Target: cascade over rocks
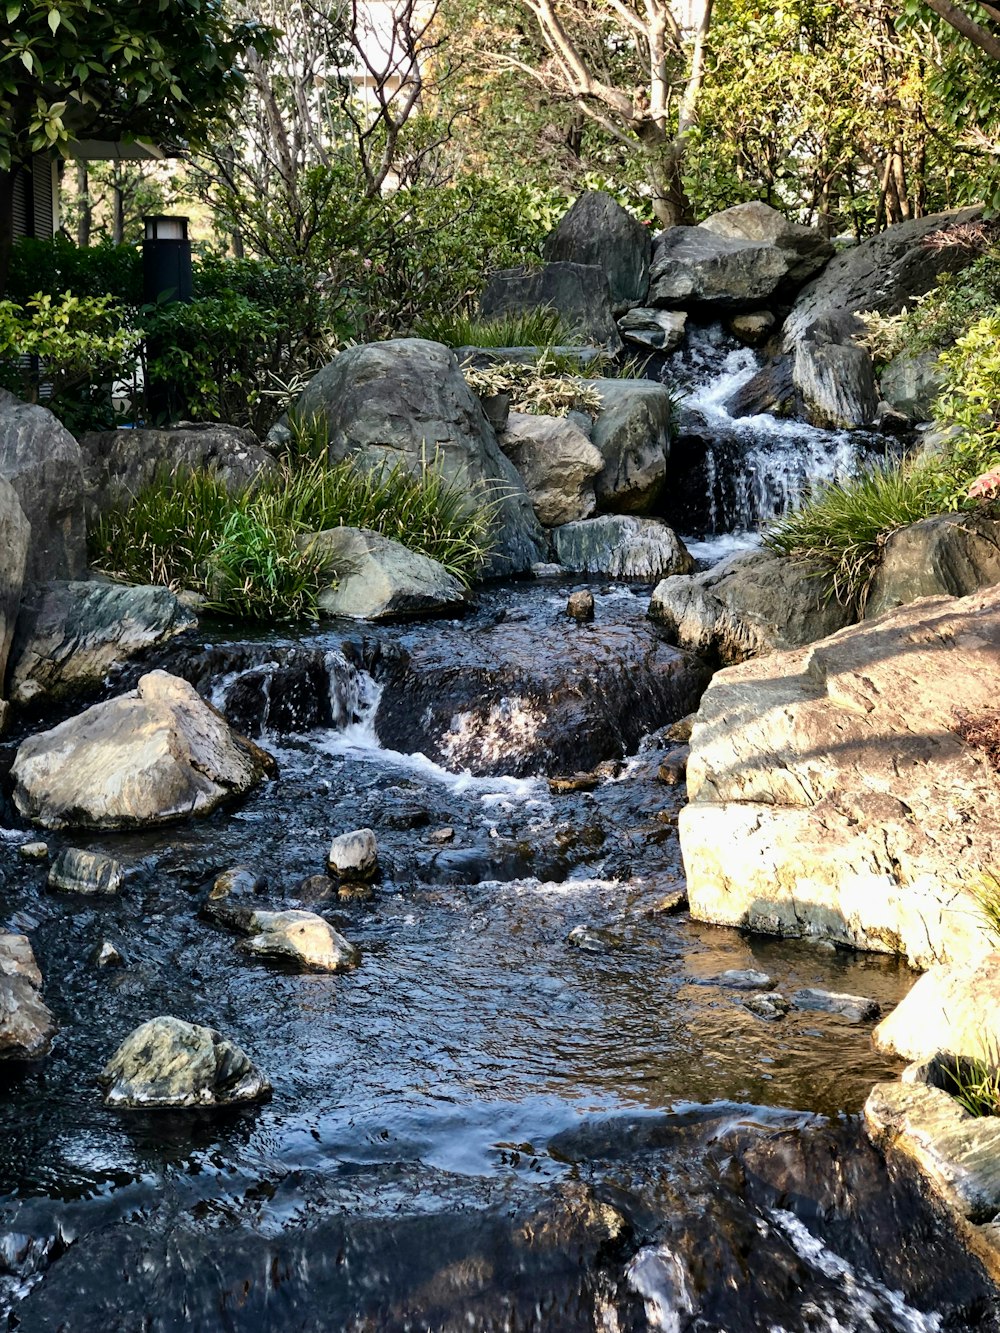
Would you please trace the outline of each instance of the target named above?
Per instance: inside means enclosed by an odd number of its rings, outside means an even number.
[[[46,698],[55,699],[100,687],[111,668],[198,625],[197,618],[165,587],[124,585],[96,582],[57,582],[40,585],[25,599],[17,623],[17,631],[11,655],[10,697],[13,703],[23,705]]]
[[[597,504],[593,480],[605,467],[605,458],[575,422],[563,417],[510,412],[504,432],[499,437],[500,446],[517,469],[528,492],[540,523],[549,527],[586,518],[594,512]]]
[[[270,1092],[269,1080],[237,1045],[214,1029],[162,1015],[138,1026],[124,1041],[101,1072],[98,1080],[106,1087],[105,1106],[138,1109],[220,1106],[260,1100]]]
[[[243,490],[261,476],[276,471],[276,461],[262,446],[253,431],[230,425],[213,423],[161,428],[118,429],[84,434],[80,441],[85,473],[92,500],[98,513],[105,512],[117,503],[152,483],[159,475],[183,472],[208,472],[231,492]]]
[[[494,272],[480,298],[480,316],[485,319],[531,312],[541,308],[550,308],[560,315],[567,326],[583,339],[613,355],[621,350],[622,344],[615,321],[608,278],[603,268],[597,265],[563,261],[547,263],[539,267],[518,267]]]
[[[9,483],[17,495],[23,514],[32,527],[25,573],[26,581],[35,582],[47,579],[72,579],[81,577],[86,571],[86,525],[84,505],[84,482],[79,444],[51,412],[40,406],[26,404],[0,388],[0,477]]]
[[[56,1030],[54,1018],[41,999],[42,977],[27,937],[22,934],[0,933],[0,1061],[39,1058],[47,1053]]]
[[[308,383],[295,407],[304,418],[315,416],[328,428],[332,462],[353,456],[362,467],[375,469],[400,463],[416,475],[428,464],[438,467],[446,478],[468,492],[470,504],[497,498],[496,543],[484,573],[496,577],[523,572],[545,556],[544,536],[516,470],[504,456],[479,401],[466,384],[453,353],[440,344],[420,339],[398,339],[355,347],[340,354]],[[287,420],[283,418],[268,437],[277,443],[288,437]]]
[[[672,574],[687,574],[695,565],[683,543],[673,530],[659,520],[638,518],[627,515],[603,515],[596,518],[567,524],[552,530],[551,537],[557,557],[564,567],[575,572],[641,580],[647,582]]]
[[[2,696],[8,661],[21,600],[30,542],[30,525],[24,514],[16,493],[7,481],[0,476],[0,697]],[[0,733],[2,733],[8,705],[0,698]]]
[[[702,700],[693,732],[687,778],[690,804],[680,814],[679,826],[692,914],[699,919],[781,935],[815,937],[871,950],[903,954],[917,967],[983,953],[982,920],[967,890],[1000,854],[995,775],[985,754],[958,736],[959,710],[973,719],[994,713],[1000,688],[1000,587],[960,599],[926,599],[838,633],[819,643],[729,668],[716,674]]]
[[[328,573],[337,581],[321,591],[318,600],[319,609],[326,615],[365,620],[379,620],[426,615],[462,607],[468,599],[467,589],[438,562],[374,531],[344,526],[301,538],[300,545],[306,546],[324,559]]]
[[[603,513],[648,513],[660,495],[666,478],[673,422],[673,402],[670,391],[663,385],[649,380],[598,378],[587,382],[601,397],[601,408],[595,417],[590,439],[605,461],[595,483],[598,507]]]
[[[15,781],[14,800],[20,813],[46,828],[124,829],[160,824],[210,812],[223,802],[243,795],[276,768],[273,759],[253,743],[232,731],[222,716],[202,700],[190,684],[161,670],[142,676],[135,691],[93,706],[49,731],[32,736],[21,744],[11,771]]]
[[[617,314],[644,301],[648,287],[652,244],[650,231],[606,192],[598,190],[582,193],[546,240],[544,250],[546,260],[597,266],[606,273],[613,310]]]
[[[571,625],[559,614],[550,627],[506,621],[501,626],[478,629],[444,627],[434,643],[413,644],[406,662],[387,666],[374,726],[381,742],[390,749],[423,754],[450,769],[467,768],[475,774],[556,775],[595,768],[598,763],[633,752],[646,731],[691,711],[710,673],[701,661],[665,645],[638,613],[635,620],[600,626],[599,633],[583,625]]]
[[[944,594],[961,597],[1000,583],[1000,522],[977,513],[954,513],[934,516],[897,530],[886,541],[879,567],[872,582],[865,608],[865,617],[870,618],[919,598]]]
[[[829,595],[818,566],[811,562],[794,561],[763,550],[736,555],[703,573],[665,578],[654,590],[648,615],[663,627],[669,641],[727,666],[780,649],[799,647],[823,638],[852,622],[851,612]]]

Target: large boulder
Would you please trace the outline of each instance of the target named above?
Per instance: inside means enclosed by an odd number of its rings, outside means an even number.
[[[523,413],[509,413],[505,431],[499,437],[501,448],[517,469],[532,501],[537,517],[542,524],[550,527],[588,517],[597,506],[593,480],[605,467],[603,455],[574,421],[565,418]]]
[[[546,240],[544,254],[547,261],[563,261],[600,267],[607,276],[612,305],[616,314],[644,301],[648,287],[652,243],[650,231],[606,192],[597,190],[582,193]]]
[[[251,742],[232,731],[222,716],[202,699],[188,682],[160,670],[143,676],[134,691],[99,704],[47,731],[28,738],[20,745],[13,767],[15,805],[25,817],[47,828],[125,829],[159,824],[208,813],[227,800],[244,795],[275,767],[272,759]]]
[[[775,246],[716,234],[700,226],[674,226],[661,233],[656,239],[650,275],[649,305],[671,308],[703,308],[715,311],[735,311],[752,309],[771,299],[788,280],[791,267],[788,256]]]
[[[497,505],[495,545],[485,571],[491,577],[523,572],[545,556],[544,536],[515,468],[504,456],[479,401],[466,384],[453,353],[443,345],[419,339],[402,339],[358,346],[340,354],[308,383],[295,407],[302,418],[317,417],[328,428],[331,459],[355,458],[360,466],[374,470],[400,463],[417,476],[429,465],[439,468],[446,479],[467,493],[469,506],[494,499]],[[287,435],[287,424],[280,421],[270,437],[278,442]]]
[[[97,1077],[105,1089],[105,1105],[119,1108],[152,1109],[224,1106],[260,1100],[270,1092],[270,1083],[240,1047],[214,1029],[168,1016],[160,1016],[140,1025],[127,1037]]]
[[[56,1029],[54,1018],[41,999],[42,977],[27,937],[20,934],[0,933],[0,1060],[37,1058],[47,1053]]]
[[[99,514],[136,493],[161,476],[185,472],[206,472],[214,476],[231,492],[243,490],[263,474],[274,473],[276,462],[252,431],[230,425],[213,423],[165,428],[122,429],[88,433],[81,437],[80,445],[91,500]]]
[[[792,282],[801,283],[814,276],[834,254],[834,246],[818,229],[791,221],[778,211],[760,201],[752,201],[731,207],[706,219],[699,226],[721,237],[776,247],[785,256],[788,267],[787,277]]]
[[[111,668],[198,625],[197,619],[167,587],[133,586],[93,582],[55,582],[38,586],[26,599],[17,622],[17,631],[11,656],[10,697],[18,705],[61,697],[100,688]]]
[[[8,661],[21,601],[30,543],[30,525],[24,514],[16,493],[7,481],[0,477],[0,695],[2,696]],[[2,732],[6,715],[7,706],[0,696],[0,731]]]
[[[490,279],[480,298],[480,314],[485,319],[529,312],[541,308],[553,309],[574,333],[613,355],[620,351],[622,345],[615,322],[608,279],[603,269],[595,264],[552,262],[536,268],[520,267],[498,271]]]
[[[48,579],[71,579],[81,577],[86,571],[86,524],[80,446],[50,411],[40,406],[25,404],[0,388],[0,476],[10,484],[32,529],[25,576],[31,583]]]
[[[961,597],[1000,583],[1000,522],[977,513],[940,514],[897,530],[888,538],[866,602],[865,617],[870,618],[919,598],[944,594]]]
[[[981,916],[969,891],[1000,856],[1000,818],[995,797],[997,779],[987,751],[965,743],[959,709],[971,719],[994,717],[1000,685],[1000,587],[962,599],[925,599],[806,647],[724,669],[713,678],[694,724],[687,773],[689,804],[680,814],[680,833],[692,914],[700,919],[782,935],[818,937],[855,947],[905,955],[915,966],[976,956],[984,950]]]
[[[993,1061],[1000,1046],[1000,1006],[996,1003],[1000,990],[1000,954],[988,952],[957,967],[934,966],[920,978],[892,1013],[875,1028],[873,1039],[877,1049],[913,1061],[928,1062],[940,1054]]]
[[[385,620],[427,615],[461,608],[466,603],[467,593],[460,581],[439,563],[373,531],[345,526],[328,530],[300,539],[310,550],[322,558],[327,576],[335,579],[332,585],[322,590],[318,600],[320,610],[326,615],[365,620]]]
[[[687,577],[667,577],[654,589],[648,615],[663,627],[670,641],[726,666],[780,649],[802,646],[826,637],[851,622],[851,613],[830,595],[816,565],[784,558],[766,550],[739,554],[705,572]]]
[[[443,626],[440,635],[408,645],[408,659],[388,665],[375,718],[376,733],[384,746],[407,753],[421,753],[450,769],[519,776],[574,773],[635,751],[643,735],[691,712],[709,675],[705,667],[689,655],[669,647],[643,619],[638,605],[630,615],[609,624],[599,603],[595,627],[571,624],[559,610],[550,622],[514,621],[482,628]]]
[[[647,513],[655,504],[665,483],[674,419],[674,404],[671,392],[663,385],[649,380],[597,378],[586,382],[600,395],[601,407],[595,417],[590,439],[603,457],[604,465],[594,482],[598,507],[604,513]]]
[[[979,207],[937,214],[895,225],[838,254],[812,283],[802,289],[784,326],[784,345],[789,351],[812,331],[818,321],[843,323],[845,343],[862,328],[854,317],[858,311],[875,311],[887,315],[895,314],[931,289],[943,273],[962,270],[976,257],[976,250],[960,245],[930,245],[925,242],[935,233],[975,221],[983,215]]]
[[[652,582],[670,574],[683,575],[693,569],[693,560],[683,543],[673,530],[659,520],[638,518],[631,516],[605,515],[555,528],[551,534],[556,557],[565,568],[577,572]]]
[[[826,429],[852,429],[872,425],[878,416],[879,400],[874,365],[866,349],[852,342],[839,342],[814,329],[815,336],[804,339],[796,345],[792,363],[792,381],[797,392],[802,413],[811,424]]]

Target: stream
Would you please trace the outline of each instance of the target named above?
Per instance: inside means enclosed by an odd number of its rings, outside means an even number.
[[[20,859],[17,846],[36,836],[0,803],[0,926],[30,935],[60,1031],[50,1056],[31,1066],[0,1065],[0,1319],[22,1332],[451,1333],[641,1333],[929,1333],[1000,1328],[997,1293],[907,1172],[869,1147],[858,1116],[871,1085],[901,1067],[871,1049],[870,1024],[794,1008],[778,1022],[758,1018],[723,973],[756,969],[784,997],[805,986],[872,997],[887,1013],[915,979],[899,960],[704,926],[664,904],[684,882],[675,826],[684,791],[656,779],[665,726],[683,712],[688,666],[644,618],[650,589],[593,583],[595,622],[577,627],[563,614],[572,579],[487,588],[466,620],[375,628],[333,624],[298,635],[236,636],[219,627],[160,651],[155,662],[184,675],[277,757],[280,773],[237,808],[167,829],[132,834],[49,836],[48,843],[105,850],[128,868],[121,895],[97,902],[47,892],[45,866]],[[274,1084],[266,1104],[223,1112],[122,1112],[104,1108],[95,1077],[126,1033],[163,1012],[215,1027],[245,1048]],[[215,875],[239,864],[268,879],[267,901],[321,912],[361,950],[360,967],[342,975],[299,975],[247,958],[233,935],[198,913]],[[321,875],[331,835],[367,825],[377,833],[382,876],[369,894],[341,896]],[[434,691],[455,689],[449,666],[490,694],[485,735],[466,700],[448,725],[467,748],[420,753],[413,738],[436,717]],[[594,740],[617,749],[592,790],[552,791],[545,775],[589,767]],[[121,967],[99,968],[94,953],[107,940],[121,952]],[[109,681],[108,695],[130,685],[147,663]],[[687,530],[717,553],[711,526]],[[16,730],[0,748],[5,771],[19,738]],[[559,725],[533,714],[547,697]],[[578,688],[588,678],[601,681],[598,700]],[[568,682],[577,715],[551,682]],[[828,439],[822,467],[843,448]]]

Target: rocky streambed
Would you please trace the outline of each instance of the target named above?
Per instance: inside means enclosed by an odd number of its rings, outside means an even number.
[[[908,992],[914,976],[899,960],[696,924],[677,906],[683,882],[676,832],[681,757],[662,724],[689,711],[705,682],[701,666],[663,643],[645,615],[649,590],[596,585],[593,624],[566,620],[567,582],[491,590],[471,618],[404,628],[333,628],[295,639],[184,635],[105,687],[117,696],[154,664],[188,679],[277,760],[278,771],[237,805],[166,827],[115,833],[45,832],[48,861],[21,854],[40,835],[4,804],[0,925],[30,937],[58,1031],[44,1060],[0,1063],[0,1299],[11,1329],[498,1330],[916,1330],[1000,1328],[994,1290],[910,1172],[868,1145],[858,1117],[873,1081],[895,1077],[901,1063],[871,1050],[871,1022]],[[222,1110],[136,1111],[105,1106],[97,1076],[126,1034],[161,1013],[217,1029],[244,1050],[271,1083],[270,1099]],[[338,973],[293,971],[253,956],[205,901],[220,872],[245,865],[264,907],[315,912],[360,951],[357,965]],[[125,869],[119,892],[86,897],[46,887],[50,860],[67,846],[111,856]],[[339,885],[324,874],[331,837],[367,826],[377,837],[379,875],[369,887]]]

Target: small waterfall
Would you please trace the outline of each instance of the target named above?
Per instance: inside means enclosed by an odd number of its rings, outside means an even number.
[[[360,726],[372,731],[371,721],[381,690],[368,672],[352,663],[338,650],[294,647],[276,653],[267,660],[251,660],[247,665],[223,672],[210,683],[209,699],[240,732],[255,738],[302,734],[324,728],[344,733]]]
[[[861,431],[829,431],[767,414],[734,418],[727,405],[761,368],[760,356],[725,333],[720,325],[690,328],[686,344],[664,364],[660,379],[683,393],[679,411],[679,428],[672,455],[674,483],[665,501],[665,517],[683,534],[696,557],[717,560],[732,550],[755,545],[762,525],[793,507],[813,484],[848,478],[885,451],[885,437]]]

